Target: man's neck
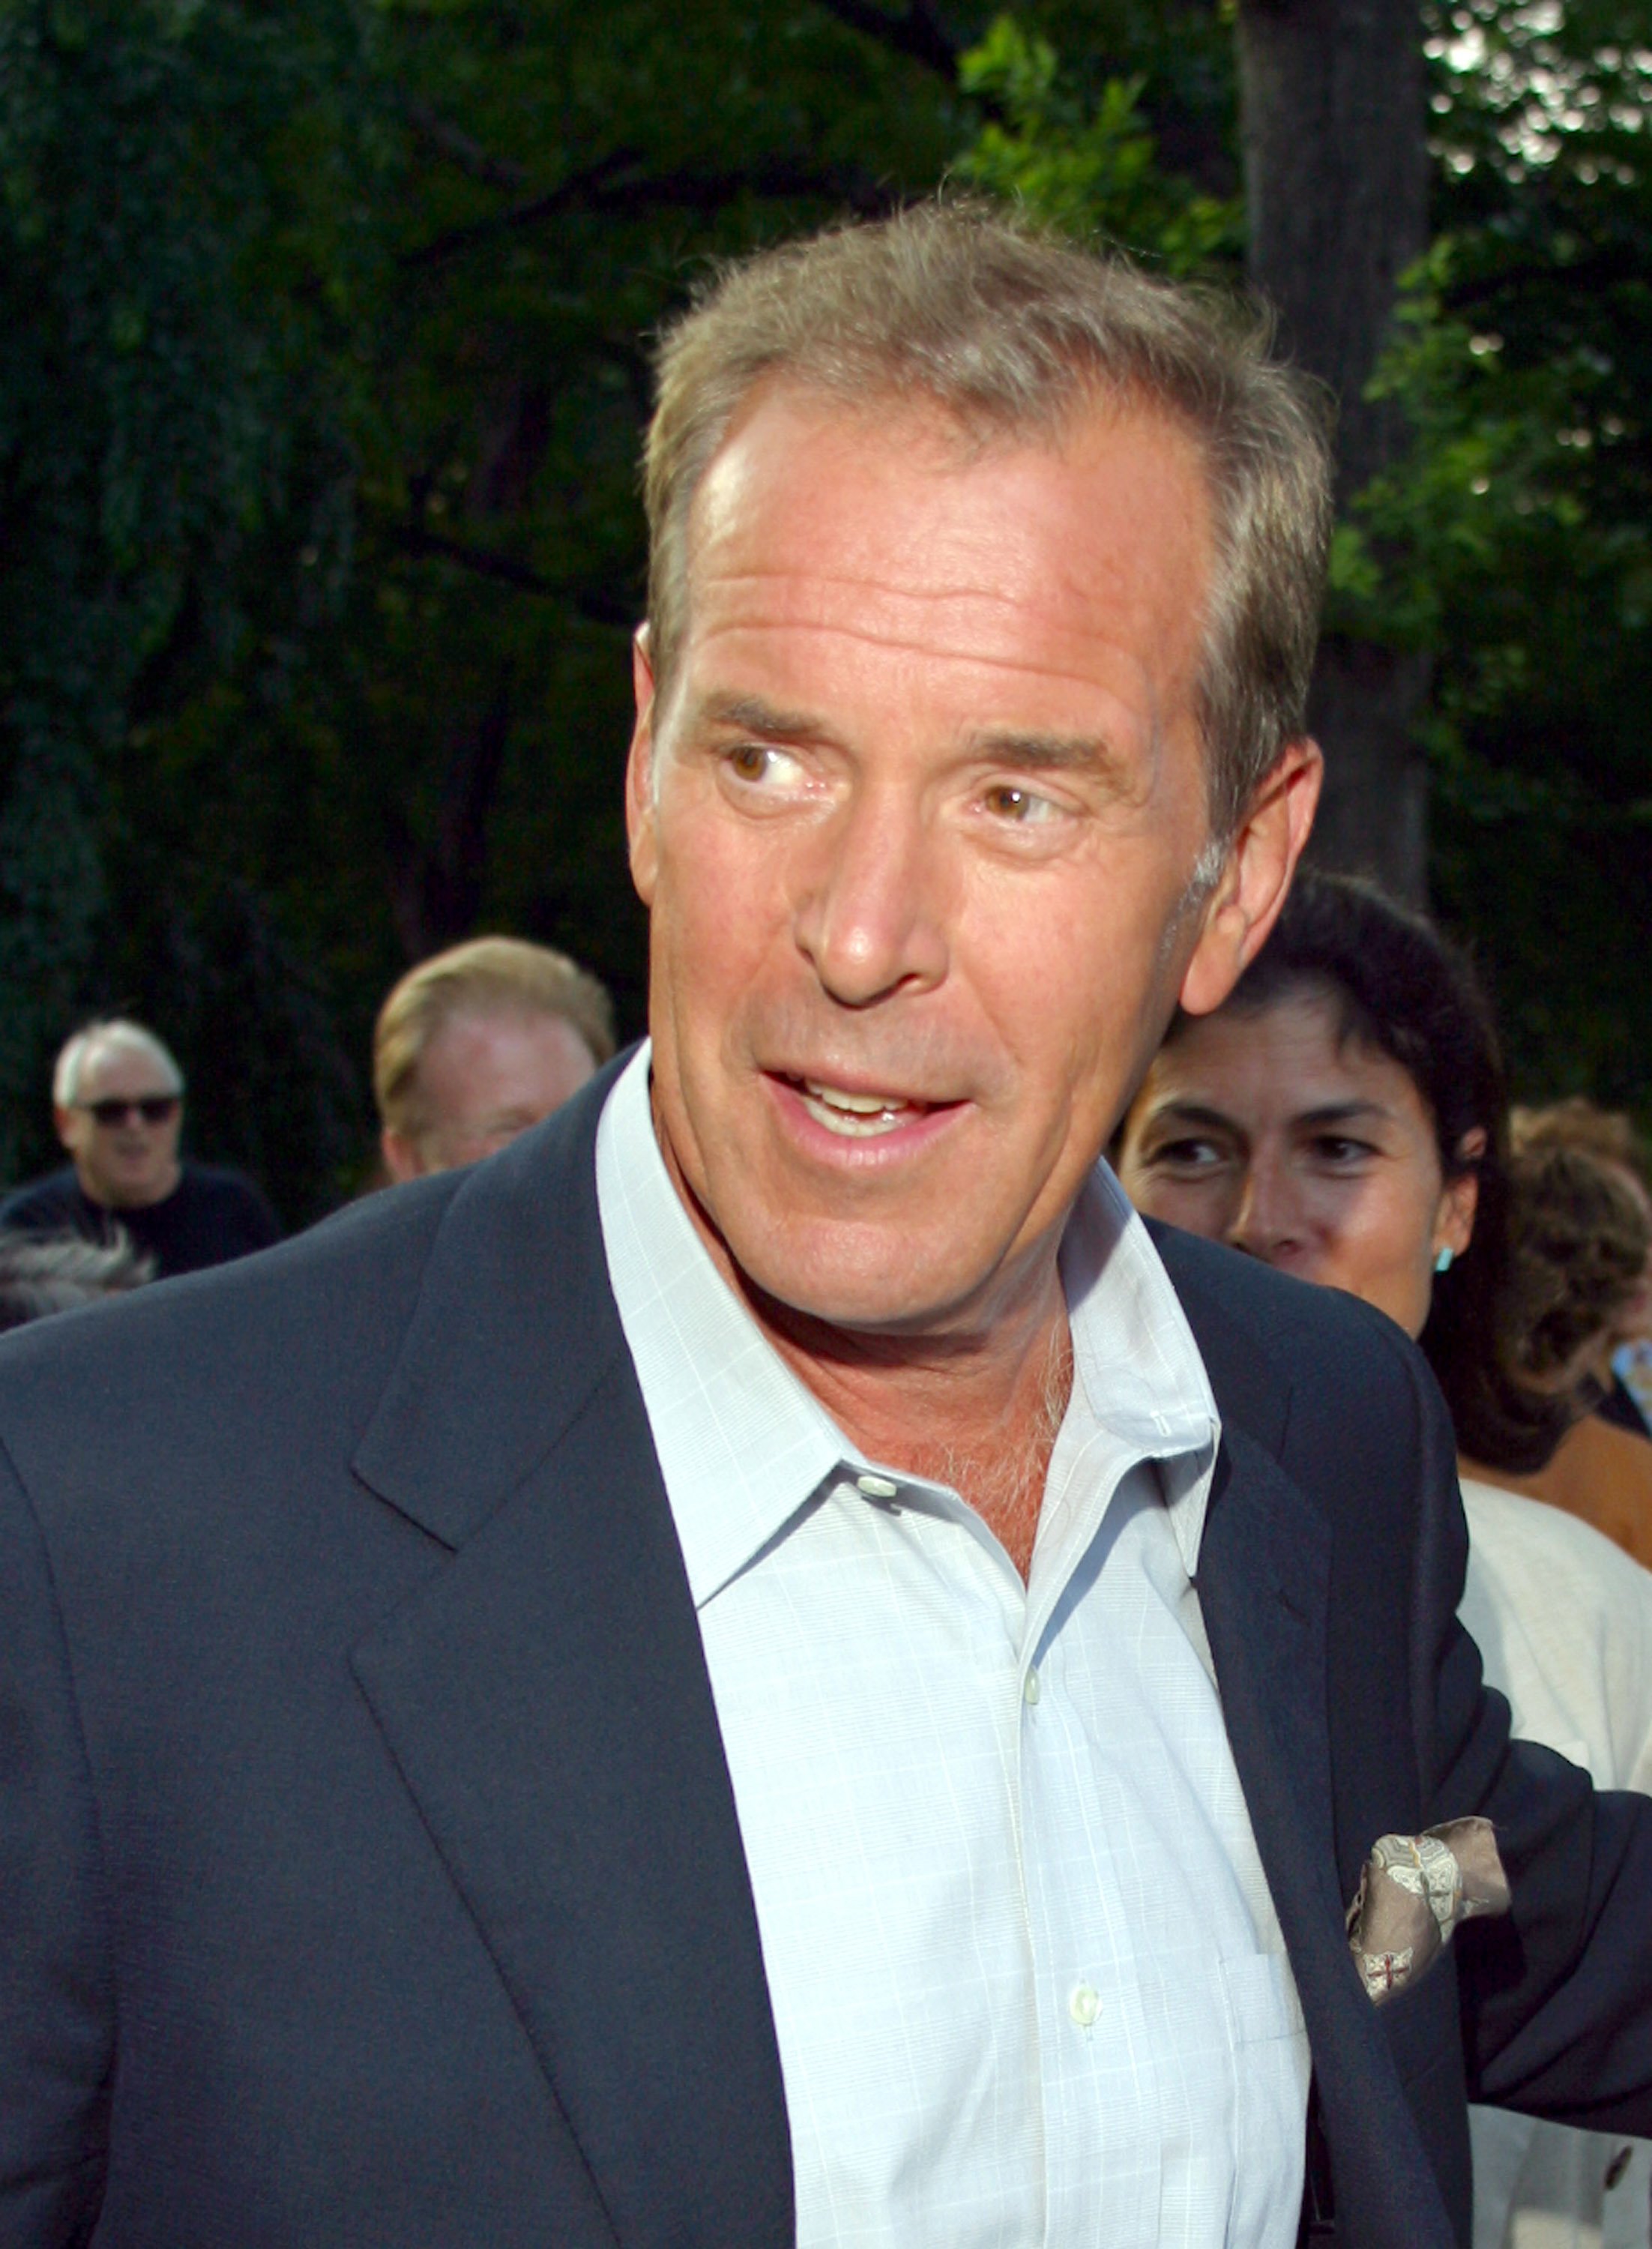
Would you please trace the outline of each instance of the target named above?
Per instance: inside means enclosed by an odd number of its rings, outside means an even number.
[[[716,1268],[737,1292],[771,1345],[861,1454],[895,1470],[955,1489],[993,1530],[1025,1580],[1029,1574],[1048,1466],[1072,1389],[1073,1349],[1059,1262],[1059,1229],[992,1278],[967,1314],[956,1311],[929,1331],[868,1330],[836,1325],[771,1296],[744,1272],[682,1168],[651,1097],[655,1138],[673,1187]]]
[[[753,1315],[773,1346],[850,1439],[867,1458],[956,1489],[993,1530],[1025,1579],[1030,1569],[1048,1465],[1071,1391],[1073,1352],[1059,1273],[1052,1256],[1038,1286],[977,1332],[915,1338],[867,1335],[832,1328],[776,1303],[734,1274]]]
[[[155,1207],[174,1193],[182,1181],[182,1163],[174,1166],[153,1192],[117,1200],[101,1190],[75,1165],[75,1175],[81,1192],[88,1202],[118,1220],[123,1212]]]

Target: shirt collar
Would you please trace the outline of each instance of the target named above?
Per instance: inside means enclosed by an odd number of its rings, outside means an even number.
[[[767,1544],[822,1487],[872,1468],[763,1335],[747,1308],[717,1270],[669,1178],[655,1132],[648,1093],[651,1048],[646,1042],[612,1089],[600,1119],[595,1152],[599,1205],[610,1282],[634,1363],[696,1606],[703,1606]],[[1169,1508],[1187,1574],[1194,1576],[1219,1426],[1208,1379],[1181,1305],[1141,1223],[1106,1165],[1097,1165],[1069,1220],[1060,1255],[1081,1398],[1074,1405],[1115,1442],[1161,1461],[1186,1455],[1186,1472],[1166,1478]]]
[[[1179,1298],[1139,1216],[1107,1164],[1099,1161],[1087,1178],[1067,1222],[1061,1246],[1060,1266],[1073,1340],[1075,1379],[1083,1393],[1075,1406],[1115,1442],[1167,1465],[1163,1481],[1170,1517],[1187,1574],[1195,1578],[1221,1424],[1209,1377]]]

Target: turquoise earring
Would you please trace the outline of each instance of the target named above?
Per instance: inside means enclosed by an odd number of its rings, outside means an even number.
[[[1436,1275],[1443,1275],[1450,1270],[1454,1262],[1455,1253],[1448,1244],[1440,1248],[1434,1260],[1433,1269]]]

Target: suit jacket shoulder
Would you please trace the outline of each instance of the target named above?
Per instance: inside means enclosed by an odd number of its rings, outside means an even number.
[[[245,2249],[455,2249],[463,2243],[778,2249],[791,2236],[789,2139],[756,1922],[692,1601],[604,1270],[592,1167],[603,1083],[485,1166],[381,1195],[280,1249],[21,1333],[0,1354],[0,1875],[9,1931],[0,1952],[0,2246],[31,2249],[104,2237],[139,2249],[234,2239]]]
[[[155,1283],[142,1290],[17,1331],[0,1341],[0,1435],[27,1484],[44,1492],[72,1487],[84,1495],[127,1485],[137,1461],[171,1462],[175,1485],[216,1446],[244,1451],[256,1432],[298,1417],[301,1400],[338,1430],[364,1423],[417,1300],[422,1271],[455,1186],[445,1180],[373,1198],[263,1256]]]
[[[486,1164],[376,1193],[257,1258],[183,1276],[0,1338],[0,1438],[31,1489],[75,1494],[79,1506],[141,1477],[179,1493],[212,1485],[215,1462],[243,1472],[274,1445],[347,1462],[373,1428],[405,1358],[415,1362],[397,1389],[403,1407],[424,1385],[424,1482],[435,1488],[453,1471],[475,1482],[478,1427],[501,1452],[503,1475],[566,1407],[566,1392],[621,1343],[608,1294],[593,1185],[596,1128],[614,1065],[564,1109]],[[437,1393],[462,1396],[476,1385],[489,1409],[458,1424],[438,1410]],[[301,1459],[284,1450],[287,1482],[301,1473]]]

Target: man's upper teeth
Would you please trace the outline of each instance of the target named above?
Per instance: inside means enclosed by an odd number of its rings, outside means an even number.
[[[836,1107],[858,1114],[875,1114],[907,1105],[904,1097],[889,1094],[859,1094],[805,1079],[805,1090],[812,1097]]]

